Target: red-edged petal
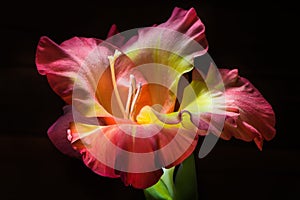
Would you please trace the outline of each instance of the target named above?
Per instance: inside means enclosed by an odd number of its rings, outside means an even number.
[[[71,104],[71,101],[73,82],[72,78],[75,77],[78,70],[80,66],[79,65],[74,57],[68,54],[68,53],[47,37],[41,37],[37,48],[36,57],[36,63],[39,73],[43,75],[47,75],[48,81],[53,90],[69,104]]]
[[[126,186],[130,185],[136,188],[140,189],[144,189],[149,187],[157,183],[162,175],[163,174],[163,170],[162,169],[154,171],[143,173],[130,173],[122,172],[121,171],[120,176],[122,180]]]
[[[116,24],[113,24],[110,29],[107,35],[107,38],[111,37],[119,33],[118,29],[117,28]]]
[[[120,48],[125,42],[125,37],[120,33],[119,32],[116,25],[114,24],[113,24],[110,29],[107,35],[107,37],[106,41],[109,43],[113,44],[113,45],[118,47]]]
[[[81,146],[78,150],[81,152],[83,161],[87,167],[89,167],[93,172],[102,176],[112,178],[116,178],[120,177],[126,186],[133,186],[134,188],[143,189],[147,188],[155,184],[160,178],[163,173],[161,169],[149,172],[141,173],[132,173],[119,171],[107,166],[94,157],[86,148],[84,148],[82,144],[77,144],[76,147]],[[81,143],[78,140],[77,143]]]
[[[118,124],[107,126],[97,126],[88,124],[76,123],[72,126],[72,146],[83,154],[85,164],[98,174],[111,177],[118,173],[111,169],[119,171],[124,180],[125,184],[130,184],[138,188],[148,187],[156,183],[161,173],[160,169],[163,167],[169,168],[178,164],[188,157],[196,147],[198,136],[194,128],[189,122],[189,115],[186,113],[181,116],[174,115],[166,118],[161,122],[157,121],[149,124]],[[152,113],[143,110],[144,117],[147,118],[147,114],[152,114],[152,119],[160,120],[154,117],[160,114],[151,109]]]
[[[121,48],[124,50],[131,50],[140,47],[142,48],[150,45],[146,43],[157,44],[152,42],[159,40],[164,41],[162,45],[173,45],[176,43],[180,44],[176,39],[172,33],[178,32],[183,34],[194,41],[198,43],[202,46],[202,52],[198,52],[198,55],[202,55],[207,51],[208,47],[208,43],[206,39],[205,32],[205,26],[199,18],[194,8],[186,10],[176,7],[173,11],[170,18],[165,22],[161,24],[153,26],[155,28],[141,28],[138,32],[138,34],[129,39],[129,41]],[[180,51],[183,52],[183,48],[188,48],[190,47],[186,44],[182,46]],[[165,34],[162,34],[164,29],[169,29],[170,31]],[[173,48],[176,49],[178,52],[178,48]],[[178,40],[178,35],[176,35],[176,36]],[[176,52],[175,50],[170,52]],[[163,46],[157,46],[160,47],[165,47]],[[167,49],[165,48],[159,48],[162,49]],[[188,52],[187,50],[184,51]]]
[[[142,28],[138,29],[137,35],[132,36],[121,48],[132,60],[136,65],[140,65],[148,63],[155,63],[164,64],[171,67],[180,72],[183,70],[179,68],[188,64],[193,64],[193,60],[195,56],[202,55],[207,52],[208,47],[205,35],[205,29],[204,25],[198,17],[194,7],[187,11],[176,7],[173,11],[171,17],[166,22],[153,27]],[[180,64],[183,66],[177,65],[184,60],[188,62]],[[176,58],[178,56],[185,59]],[[175,62],[177,66],[174,66]],[[192,70],[190,69],[186,71]]]
[[[83,67],[82,64],[87,60],[88,56],[96,50],[98,50],[99,46],[104,42],[102,40],[94,38],[74,37],[72,38],[67,40],[63,42],[58,46],[65,51],[75,59],[77,59],[76,60],[80,66],[78,67]],[[111,52],[110,51],[105,49],[101,49],[105,55],[106,53],[107,55],[107,51]]]
[[[137,34],[132,37],[121,47],[122,51],[126,54],[144,75],[145,78],[149,84],[145,85],[141,96],[146,96],[151,102],[145,105],[159,104],[164,109],[160,112],[166,113],[174,111],[178,81],[183,74],[192,70],[194,57],[202,55],[206,52],[208,47],[204,33],[205,29],[203,24],[193,8],[187,11],[180,8],[175,8],[171,16],[166,22],[154,27],[143,28],[139,29]],[[169,72],[163,71],[163,67],[167,68]],[[144,105],[141,105],[137,110],[141,109]],[[169,76],[164,76],[167,72]]]
[[[273,110],[271,106],[258,90],[246,79],[239,76],[237,69],[233,70],[221,69],[220,72],[224,81],[225,89],[226,107],[234,107],[238,110],[233,109],[227,110],[228,116],[221,137],[225,139],[230,139],[231,136],[247,141],[254,139],[255,142],[260,149],[262,149],[262,143],[264,139],[268,141],[272,139],[275,135],[275,115]]]
[[[164,23],[157,26],[158,27],[162,27],[167,28],[178,31],[190,37],[199,43],[200,43],[203,48],[206,49],[208,48],[208,43],[205,36],[205,27],[197,15],[197,14],[194,8],[192,8],[188,10],[184,10],[180,8],[176,7],[173,11],[171,17]]]
[[[144,189],[153,185],[158,181],[163,173],[161,169],[149,172],[141,173],[131,173],[119,171],[112,168],[104,164],[97,159],[85,148],[81,148],[80,151],[81,152],[83,161],[87,167],[89,167],[93,172],[102,176],[112,178],[116,178],[120,177],[126,186],[132,186],[139,189]]]
[[[63,115],[59,118],[57,120],[48,130],[48,136],[55,147],[63,153],[69,156],[78,158],[82,157],[78,151],[74,150],[70,142],[67,137],[67,131],[70,127],[70,123],[74,121],[73,120],[72,110],[71,106],[65,106],[64,109],[64,115]]]
[[[103,103],[98,101],[97,97],[94,96],[97,91],[98,81],[102,74],[110,77],[110,74],[104,73],[109,65],[108,56],[113,54],[116,48],[106,43],[103,43],[99,40],[91,38],[81,38],[75,37],[68,40],[59,45],[55,43],[47,37],[41,37],[37,48],[36,57],[36,63],[39,73],[46,76],[51,87],[67,104],[73,104],[77,109],[80,112],[86,116],[91,117],[96,116],[104,116],[102,117],[110,116],[105,107],[102,106]],[[112,91],[106,91],[106,90],[97,95],[102,96],[111,96]],[[107,82],[107,89],[109,87],[110,82]],[[76,92],[73,92],[75,88]]]
[[[223,82],[214,78],[215,71],[211,66],[205,79],[205,80],[213,85],[209,92],[205,86],[202,90],[198,87],[196,92],[199,92],[196,100],[191,103],[185,103],[188,105],[183,109],[196,108],[198,107],[198,112],[194,109],[190,111],[199,128],[199,133],[203,135],[207,134],[208,123],[210,124],[211,131],[215,133],[223,139],[229,140],[232,137],[246,141],[250,141],[254,140],[259,149],[262,149],[263,140],[271,140],[275,135],[275,115],[271,106],[258,90],[246,79],[238,75],[238,70],[219,69]],[[202,81],[204,80],[197,71],[194,71],[193,76],[193,80],[205,85]],[[223,129],[221,135],[219,135],[219,128],[224,119],[225,120]],[[204,109],[206,105],[208,109]],[[210,99],[212,101],[205,101]]]
[[[116,178],[120,177],[116,170],[100,162],[99,160],[95,159],[95,157],[83,148],[81,151],[80,151],[82,155],[82,159],[86,166],[88,167],[94,172],[99,175],[111,178]]]

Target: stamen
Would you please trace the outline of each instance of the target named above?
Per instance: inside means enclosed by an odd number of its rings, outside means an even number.
[[[122,113],[124,117],[125,119],[126,117],[126,115],[124,107],[120,97],[119,90],[118,92],[116,81],[115,73],[115,69],[114,67],[115,61],[121,54],[121,52],[117,50],[116,49],[113,56],[108,56],[108,57],[110,64],[111,73],[112,81],[113,86],[115,95],[117,100],[117,102]]]
[[[130,114],[131,120],[133,116],[132,117],[134,106],[135,108],[135,105],[141,91],[142,84],[140,83],[139,82],[137,89],[137,90],[133,99],[130,110]]]
[[[130,84],[128,94],[126,105],[125,112],[128,119],[130,114],[130,109],[132,97],[136,89],[136,82],[135,78],[131,73],[130,75]]]
[[[124,118],[127,119],[131,118],[130,119],[132,120],[134,108],[140,94],[142,85],[140,82],[136,87],[136,80],[134,76],[135,75],[130,74],[130,83],[127,100],[125,109],[119,93],[119,92],[117,88],[114,65],[116,60],[121,54],[121,52],[117,50],[115,50],[115,52],[113,56],[108,56],[109,62],[110,62],[110,66],[112,81],[113,87],[117,102],[122,113]]]

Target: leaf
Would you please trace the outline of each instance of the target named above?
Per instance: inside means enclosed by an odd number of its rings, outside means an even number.
[[[193,154],[180,164],[174,173],[175,166],[169,169],[164,169],[164,173],[160,180],[155,185],[144,190],[144,193],[147,200],[183,200],[187,199],[192,200],[197,200],[198,198],[197,180],[194,156]]]
[[[194,157],[192,153],[185,161],[180,164],[176,174],[175,175],[175,179],[174,183],[175,189],[175,198],[173,199],[180,200],[188,199],[191,200],[197,200],[198,198],[197,176],[196,171]]]
[[[144,190],[144,193],[147,200],[173,200],[174,192],[173,176],[174,170],[175,167],[173,167],[169,169],[163,169],[164,171],[164,173],[158,182],[154,185]]]

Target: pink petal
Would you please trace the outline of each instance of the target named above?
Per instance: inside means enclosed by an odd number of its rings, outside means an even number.
[[[263,140],[271,140],[275,135],[275,115],[271,106],[257,89],[246,79],[238,75],[238,69],[231,70],[225,69],[220,69],[219,71],[222,78],[225,90],[221,97],[225,97],[225,102],[220,102],[220,105],[213,105],[218,109],[217,113],[209,113],[211,112],[203,113],[194,113],[193,116],[196,122],[199,128],[199,135],[205,135],[209,123],[211,126],[211,131],[219,136],[218,131],[220,120],[225,118],[224,126],[220,138],[228,140],[232,137],[246,141],[250,141],[254,140],[259,149],[262,149]],[[205,80],[209,80],[213,84],[215,88],[219,88],[221,84],[210,76],[214,73],[210,68],[206,77]],[[193,73],[193,80],[203,80],[199,73],[195,70]],[[213,98],[219,98],[216,94]]]
[[[194,8],[186,10],[176,7],[173,11],[170,18],[165,22],[161,24],[152,26],[158,29],[153,28],[147,29],[149,28],[142,28],[138,31],[138,35],[133,36],[122,48],[123,50],[132,49],[131,46],[134,46],[134,48],[142,47],[148,43],[152,43],[154,39],[160,38],[161,41],[164,41],[164,45],[170,45],[174,44],[176,38],[169,37],[172,35],[164,34],[166,35],[161,35],[163,29],[168,29],[174,32],[179,32],[192,39],[201,45],[203,49],[201,53],[198,53],[198,55],[202,55],[207,51],[208,47],[208,43],[206,39],[205,32],[205,26],[199,18]],[[183,49],[188,45],[183,45],[182,47]],[[136,44],[140,42],[142,44]],[[174,52],[176,51],[171,51]]]
[[[148,72],[144,67],[139,68],[145,75],[145,79],[149,82],[156,80],[161,80],[161,82],[156,84],[149,84],[144,86],[144,92],[141,96],[147,95],[147,99],[152,100],[146,105],[152,105],[157,104],[162,106],[164,113],[172,112],[174,109],[176,99],[167,88],[170,88],[175,85],[181,75],[191,70],[194,57],[202,55],[207,51],[208,47],[204,32],[205,30],[204,26],[193,8],[187,11],[179,8],[175,8],[170,18],[166,22],[154,27],[144,28],[139,29],[137,34],[130,38],[121,48],[137,67],[149,65],[150,64],[154,66],[148,66]],[[177,77],[173,75],[165,76],[165,73],[158,72],[155,70],[149,70],[155,67],[155,66],[162,65],[170,67],[173,70],[177,72]],[[163,84],[165,88],[161,87]]]
[[[79,152],[81,152],[83,161],[87,167],[88,167],[95,173],[102,176],[112,178],[116,178],[120,177],[120,176],[115,169],[112,168],[105,165],[98,160],[91,154],[87,151],[85,150],[87,149],[83,149]]]
[[[37,48],[36,57],[36,63],[39,73],[43,75],[47,75],[48,81],[53,90],[67,102],[65,103],[71,104],[71,101],[73,82],[69,74],[67,77],[65,72],[69,72],[73,76],[75,77],[75,73],[79,70],[79,66],[74,57],[70,55],[47,37],[41,37]]]
[[[122,33],[119,33],[119,32],[116,25],[114,24],[113,24],[110,29],[107,35],[107,37],[106,41],[111,44],[120,48],[121,47],[124,45],[125,41],[126,41],[124,35],[123,37]]]
[[[89,54],[95,50],[102,42],[102,40],[94,38],[93,38],[74,37],[68,40],[67,40],[60,44],[60,47],[66,51],[70,55],[77,58],[79,60],[79,64],[85,60]]]
[[[107,35],[107,38],[111,37],[119,33],[119,32],[116,25],[114,24],[113,24],[110,29]]]
[[[192,8],[188,10],[184,10],[180,8],[176,7],[173,11],[171,17],[164,23],[157,26],[158,27],[168,28],[182,33],[190,37],[196,41],[201,44],[201,45],[204,49],[208,49],[208,43],[205,36],[205,27],[197,15],[197,14],[194,8]]]
[[[73,104],[77,109],[80,112],[86,116],[94,116],[96,115],[105,117],[110,115],[107,111],[95,97],[99,76],[104,73],[109,65],[108,56],[113,54],[116,48],[106,43],[103,43],[99,40],[91,38],[81,38],[75,37],[62,43],[61,45],[58,45],[48,38],[46,37],[42,37],[39,42],[36,54],[36,63],[39,73],[46,76],[51,87],[67,104]],[[112,91],[105,91],[96,94],[103,97],[110,96]],[[75,79],[77,83],[75,94],[73,91],[75,84]],[[97,113],[92,112],[90,108],[96,108],[93,110]],[[107,82],[107,88],[109,88],[109,82]],[[110,74],[105,74],[109,77],[110,77]]]
[[[43,75],[47,75],[48,81],[53,90],[69,104],[71,104],[72,100],[72,95],[74,83],[74,79],[77,77],[77,73],[83,65],[82,64],[86,58],[95,48],[100,41],[98,40],[82,38],[75,37],[62,43],[62,45],[58,45],[51,40],[47,37],[41,37],[37,48],[36,55],[36,63],[39,73]]]
[[[114,176],[118,173],[112,170],[114,169],[120,172],[121,177],[126,185],[129,184],[137,188],[143,188],[151,186],[157,182],[161,173],[161,168],[164,167],[168,168],[177,165],[185,159],[194,151],[198,139],[198,135],[185,128],[178,128],[178,123],[181,123],[181,119],[164,121],[165,125],[163,126],[156,124],[144,124],[140,125],[134,124],[118,124],[107,126],[95,126],[88,124],[75,123],[72,127],[72,141],[73,147],[82,153],[84,163],[96,173],[105,176]]]
[[[236,70],[221,69],[220,72],[224,81],[225,89],[225,96],[228,108],[234,107],[239,110],[228,109],[228,117],[225,124],[223,134],[220,136],[225,139],[230,139],[231,136],[247,141],[254,139],[255,142],[260,149],[262,148],[262,143],[264,139],[268,141],[272,139],[275,135],[275,115],[273,110],[271,106],[257,89],[246,79],[238,75],[238,71]]]
[[[70,127],[70,123],[73,122],[73,118],[71,106],[65,106],[64,109],[64,115],[63,115],[59,118],[57,120],[48,130],[48,136],[53,144],[55,145],[55,147],[63,153],[69,156],[78,158],[82,157],[78,151],[74,150],[70,142],[67,137],[67,131]]]
[[[153,185],[158,181],[163,173],[164,172],[160,169],[155,171],[143,173],[130,173],[126,172],[118,171],[102,163],[93,156],[88,150],[84,148],[82,149],[81,150],[82,158],[86,166],[90,168],[93,172],[102,176],[112,178],[116,178],[120,177],[126,186],[132,186],[139,189],[144,189]]]

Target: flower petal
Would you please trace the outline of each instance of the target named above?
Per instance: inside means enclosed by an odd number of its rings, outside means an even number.
[[[113,24],[110,29],[107,35],[107,38],[111,37],[119,33],[119,32],[116,25],[114,24]]]
[[[48,81],[53,90],[67,102],[65,103],[71,104],[72,100],[72,90],[74,79],[79,68],[79,64],[77,63],[75,58],[74,58],[47,37],[41,37],[37,48],[36,57],[36,63],[39,73],[43,75],[47,75]]]
[[[188,49],[194,45],[190,45],[185,39],[185,45],[180,41],[176,40],[180,38],[179,33],[185,34],[185,36],[198,44],[200,44],[202,48],[197,50],[199,55],[204,54],[208,48],[208,44],[205,35],[205,27],[199,18],[194,8],[189,9],[191,10],[186,10],[176,7],[173,11],[171,17],[164,23],[158,25],[152,28],[142,28],[138,30],[138,35],[133,36],[129,40],[122,48],[125,52],[130,51],[134,49],[139,49],[147,47],[155,47],[152,45],[157,45],[158,49],[170,50],[171,49],[176,50],[171,52],[177,52],[196,53],[192,51],[196,49]],[[170,30],[167,32],[163,30]],[[157,41],[164,41],[160,43]],[[178,35],[174,34],[178,32]]]
[[[163,174],[163,170],[161,169],[155,171],[142,173],[128,173],[122,172],[121,171],[120,176],[122,180],[126,186],[130,185],[136,188],[140,189],[144,189],[149,187],[157,183],[162,175]]]
[[[183,74],[193,69],[193,57],[202,55],[206,52],[208,47],[204,33],[205,29],[203,24],[193,8],[187,11],[180,8],[175,8],[171,16],[166,22],[154,27],[142,28],[138,30],[138,34],[130,38],[121,48],[124,53],[130,58],[143,74],[148,83],[144,88],[144,92],[140,96],[147,96],[147,98],[152,100],[150,106],[158,104],[164,109],[160,111],[164,113],[172,112],[175,106],[177,86],[180,78]],[[157,72],[157,69],[160,69],[164,67],[168,68],[169,72]],[[166,77],[164,73],[168,73],[170,76]],[[130,35],[127,31],[124,35]]]
[[[116,178],[120,177],[116,170],[102,163],[98,160],[84,148],[80,150],[80,152],[82,155],[83,162],[84,162],[86,166],[90,168],[93,172],[99,175],[111,178]]]
[[[125,42],[125,37],[120,34],[118,30],[116,25],[114,24],[113,24],[110,29],[107,35],[107,39],[106,40],[107,42],[112,44],[118,47],[121,47]]]
[[[228,109],[228,117],[225,124],[223,133],[221,138],[228,139],[232,136],[247,141],[253,139],[259,148],[262,149],[262,143],[264,139],[268,141],[272,139],[275,135],[275,115],[273,110],[271,106],[261,94],[248,80],[244,78],[239,76],[237,69],[233,70],[221,69],[220,72],[223,78],[225,87],[225,96],[227,104],[226,107],[237,107],[239,115],[236,115],[236,110]]]
[[[191,85],[192,90],[197,94],[197,98],[193,99],[189,97],[190,91],[185,91],[182,107],[181,109],[191,112],[193,123],[199,127],[201,134],[206,134],[205,129],[209,127],[208,124],[210,124],[211,130],[223,139],[229,140],[232,137],[246,141],[250,141],[254,140],[259,149],[262,149],[263,140],[271,140],[275,135],[275,116],[272,107],[255,87],[246,79],[239,76],[236,69],[233,70],[221,69],[219,71],[223,81],[218,82],[212,77],[213,73],[210,67],[207,77],[203,78],[202,79],[200,74],[194,73]],[[208,90],[203,80],[208,81],[210,79],[215,87]],[[218,133],[218,128],[222,122],[222,120],[225,120],[221,136]],[[225,89],[224,91],[220,92],[221,85],[223,85]]]
[[[188,113],[183,113],[179,116],[175,114],[164,115],[164,117],[158,115],[162,115],[149,107],[145,107],[141,111],[138,117],[138,122],[143,122],[143,124],[118,124],[107,126],[99,126],[81,123],[73,123],[71,130],[73,147],[82,153],[85,164],[98,174],[112,176],[117,173],[111,170],[119,171],[126,184],[130,184],[138,188],[152,185],[156,183],[162,167],[168,168],[178,164],[188,157],[192,153],[196,146],[198,138],[195,127],[190,121]],[[138,177],[145,178],[140,180]],[[165,121],[160,121],[161,118]],[[100,166],[94,166],[99,164]]]
[[[187,11],[180,8],[176,7],[173,11],[171,16],[168,21],[162,24],[158,25],[158,27],[163,27],[178,31],[190,37],[199,43],[200,43],[203,48],[207,50],[208,46],[208,44],[205,35],[205,27],[197,15],[197,14],[194,8],[192,8]]]
[[[110,116],[108,104],[109,106],[111,104],[110,99],[112,93],[111,74],[110,75],[108,56],[112,56],[116,48],[100,40],[92,38],[83,38],[75,37],[68,40],[59,45],[55,43],[47,37],[41,37],[37,48],[36,57],[36,63],[39,73],[46,76],[51,87],[67,104],[72,104],[79,112],[88,117],[92,117],[96,116],[103,117],[108,117]],[[123,70],[116,70],[116,73],[123,73]],[[106,84],[99,84],[103,82],[105,80]],[[117,61],[121,63],[125,61]]]
[[[73,120],[72,110],[71,106],[66,106],[62,109],[64,110],[64,115],[63,115],[59,118],[57,120],[48,130],[48,136],[55,147],[63,153],[69,156],[78,158],[82,157],[78,151],[74,150],[70,142],[67,137],[67,131],[70,127],[70,123],[74,121]]]
[[[97,159],[85,148],[80,148],[80,152],[82,155],[83,162],[84,162],[86,166],[90,168],[93,172],[102,176],[112,178],[116,178],[120,177],[126,186],[132,186],[139,189],[144,189],[153,185],[158,181],[163,173],[161,169],[149,172],[141,173],[131,173],[119,171],[112,168],[104,164]]]

